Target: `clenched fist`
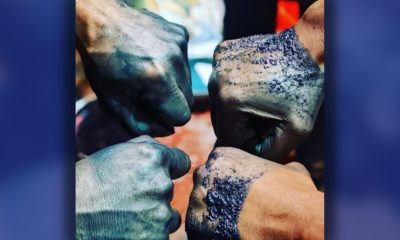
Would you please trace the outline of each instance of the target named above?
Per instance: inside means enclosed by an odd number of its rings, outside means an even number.
[[[180,177],[190,170],[190,161],[187,155],[179,149],[167,147],[148,137],[139,137],[126,142],[108,147],[76,163],[76,239],[134,239],[153,240],[168,239],[168,234],[176,230],[180,224],[180,214],[169,205],[173,195],[173,185],[172,180]]]
[[[217,145],[237,147],[272,160],[278,160],[283,157],[306,137],[311,131],[323,98],[324,77],[317,63],[312,59],[299,41],[294,30],[290,29],[278,34],[266,35],[259,35],[223,42],[216,49],[214,56],[214,67],[209,86],[209,93],[211,97],[213,126],[218,139]]]
[[[124,1],[108,0],[78,0],[76,6],[77,46],[82,59],[87,77],[96,95],[106,108],[116,115],[133,134],[149,134],[153,136],[164,136],[173,133],[173,127],[183,125],[190,119],[193,100],[191,85],[190,71],[188,66],[187,49],[188,33],[184,27],[167,21],[158,15],[145,10],[137,10],[127,5]]]
[[[191,195],[186,221],[186,229],[189,239],[202,239],[226,240],[249,239],[253,240],[272,239],[323,239],[324,233],[324,206],[323,193],[318,192],[307,170],[299,163],[292,163],[283,165],[263,159],[231,147],[221,147],[214,150],[210,155],[209,160],[194,173],[194,188]]]

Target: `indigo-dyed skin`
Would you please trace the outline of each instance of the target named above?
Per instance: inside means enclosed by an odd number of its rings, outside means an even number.
[[[186,219],[186,229],[189,239],[216,239],[220,240],[231,239],[240,239],[237,223],[241,209],[249,188],[253,181],[261,176],[263,168],[258,168],[259,164],[255,163],[250,165],[246,164],[246,160],[242,158],[244,152],[231,148],[218,148],[210,154],[208,162],[197,170],[194,177],[195,186],[190,199],[190,203]],[[235,153],[238,159],[232,158]]]
[[[324,214],[323,193],[318,192],[308,172],[303,165],[295,162],[284,165],[255,156],[238,149],[229,147],[218,147],[210,155],[206,164],[197,169],[194,175],[194,187],[190,199],[188,211],[186,217],[186,229],[189,239],[202,240],[212,239],[217,240],[227,240],[250,239],[254,240],[275,239],[307,239],[318,240],[323,239]]]
[[[299,41],[293,28],[280,33],[268,35],[258,35],[222,42],[216,49],[214,55],[214,66],[209,85],[209,92],[212,104],[212,117],[214,129],[218,139],[217,145],[237,147],[272,160],[279,160],[298,144],[303,141],[313,128],[314,122],[323,98],[324,75],[315,61]]]
[[[78,0],[76,6],[77,16],[76,20],[77,30],[77,46],[82,59],[87,77],[94,91],[99,99],[107,109],[117,116],[133,135],[146,134],[154,136],[164,136],[174,133],[173,127],[183,125],[190,119],[193,100],[191,85],[190,71],[188,66],[187,49],[188,33],[184,27],[167,21],[161,17],[148,11],[135,9],[127,5],[125,1],[109,0]]]
[[[173,195],[173,185],[172,180],[182,176],[190,170],[190,161],[187,155],[181,150],[165,146],[146,136],[133,139],[127,142],[108,147],[76,163],[76,239],[134,239],[153,240],[168,239],[169,233],[174,231],[180,226],[180,214],[169,205]]]

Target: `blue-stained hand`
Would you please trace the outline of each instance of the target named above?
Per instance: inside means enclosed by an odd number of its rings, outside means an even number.
[[[212,120],[217,139],[217,146],[229,146],[236,147],[272,160],[278,160],[287,155],[295,146],[303,141],[312,130],[317,114],[323,98],[324,74],[299,41],[293,28],[280,33],[268,35],[258,35],[222,42],[216,49],[214,55],[214,65],[208,88],[212,107]]]
[[[133,135],[147,134],[153,136],[165,136],[174,133],[173,127],[182,125],[189,121],[191,114],[191,108],[194,100],[191,88],[191,80],[187,54],[188,33],[184,27],[167,21],[158,15],[145,10],[137,10],[127,5],[122,1],[82,0],[77,3],[77,46],[82,59],[87,77],[94,91],[101,102],[109,111],[117,116]]]
[[[180,214],[169,205],[173,195],[173,184],[171,179],[179,178],[190,170],[190,160],[184,152],[176,148],[169,148],[147,136],[143,136],[126,142],[108,147],[76,163],[76,239],[139,239],[153,240],[168,239],[168,234],[176,230],[180,224]]]

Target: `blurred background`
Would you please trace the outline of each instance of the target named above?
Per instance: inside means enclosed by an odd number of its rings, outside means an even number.
[[[134,6],[145,8],[158,14],[172,22],[178,23],[186,27],[190,36],[188,47],[188,54],[192,80],[192,87],[195,97],[195,101],[192,118],[186,125],[175,129],[175,134],[168,137],[156,138],[167,145],[177,147],[188,153],[193,164],[190,173],[175,181],[174,194],[172,204],[182,215],[184,220],[191,190],[193,186],[192,177],[193,170],[206,161],[216,139],[213,130],[210,117],[207,86],[208,81],[212,68],[212,58],[214,49],[221,40],[238,38],[256,34],[269,34],[282,31],[294,25],[305,11],[314,1],[310,0],[291,1],[287,0],[250,0],[246,1],[240,0],[142,0],[138,1],[132,0],[129,2]],[[76,72],[75,83],[76,87],[75,118],[75,126],[76,148],[77,153],[88,155],[110,145],[122,142],[132,138],[122,126],[100,107],[87,81],[79,54],[76,51]],[[300,161],[308,168],[318,188],[324,191],[323,130],[323,115],[319,114],[314,130],[308,139],[295,150],[291,152],[284,162]],[[187,239],[183,223],[179,230],[170,236],[172,240],[182,240]],[[322,106],[320,113],[324,112]]]

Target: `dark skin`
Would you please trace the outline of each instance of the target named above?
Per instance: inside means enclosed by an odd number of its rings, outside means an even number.
[[[279,161],[283,158],[309,135],[313,128],[318,111],[323,100],[324,75],[319,66],[323,62],[324,50],[324,24],[323,17],[324,1],[316,1],[306,12],[297,24],[293,28],[277,34],[251,36],[222,42],[216,49],[214,56],[214,65],[208,88],[211,100],[212,118],[214,130],[218,139],[217,146],[229,146],[236,147],[271,160]]]
[[[105,148],[87,157],[76,163],[76,239],[134,239],[153,240],[167,239],[170,232],[174,232],[180,225],[180,214],[169,205],[173,195],[173,185],[172,180],[181,177],[189,171],[191,163],[188,156],[182,151],[176,148],[167,147],[147,136],[142,136],[129,141]]]
[[[164,136],[172,134],[175,126],[180,126],[189,121],[194,98],[191,89],[191,82],[187,54],[188,33],[182,26],[169,22],[157,15],[148,11],[139,11],[127,5],[123,0],[79,0],[76,4],[76,25],[77,47],[82,59],[86,75],[97,97],[106,109],[110,112],[134,135],[148,134],[154,136]],[[186,174],[190,168],[190,161],[186,154],[175,148],[170,148],[159,143],[148,137],[140,137],[127,142],[111,146],[82,159],[76,165],[76,239],[168,239],[169,233],[175,231],[180,226],[180,214],[170,206],[173,187],[172,180]]]
[[[78,48],[83,59],[86,73],[92,86],[100,101],[124,123],[133,134],[147,133],[159,136],[171,134],[174,126],[182,125],[189,120],[193,97],[190,90],[190,74],[188,70],[186,53],[187,33],[182,27],[167,21],[149,12],[133,10],[123,2],[80,0],[77,4],[77,28]],[[100,164],[93,176],[112,176],[111,188],[103,189],[104,185],[95,178],[80,181],[77,211],[80,217],[91,211],[106,210],[122,207],[117,203],[128,203],[121,208],[129,212],[137,208],[136,201],[131,201],[133,195],[140,199],[148,199],[139,210],[148,211],[153,218],[144,218],[143,222],[131,222],[123,216],[115,230],[124,225],[135,227],[129,231],[111,233],[113,238],[134,238],[140,233],[144,239],[163,239],[179,225],[176,220],[176,216],[165,201],[170,199],[171,185],[166,184],[157,188],[145,189],[141,192],[131,188],[132,184],[120,184],[137,178],[141,171],[148,170],[148,176],[160,176],[166,183],[170,177],[176,176],[172,166],[179,166],[173,162],[185,163],[183,159],[164,146],[150,142],[126,143],[126,144],[100,152],[81,161],[77,166],[77,176],[81,178],[88,177],[93,165]],[[292,206],[293,202],[271,202],[278,205],[264,205],[258,201],[261,197],[249,197],[263,191],[255,187],[265,182],[278,184],[275,190],[284,189],[287,194],[279,195],[283,197],[295,193],[304,196],[295,199],[300,209],[304,207],[303,203],[307,194],[321,196],[303,175],[295,174],[293,170],[288,177],[271,174],[252,176],[253,171],[245,171],[242,175],[252,177],[253,181],[239,216],[237,225],[238,231],[242,236],[247,236],[245,225],[258,226],[247,216],[254,216],[254,206],[263,206],[263,209],[287,209],[281,206]],[[321,229],[311,232],[302,231],[305,226],[287,224],[295,219],[304,222],[296,218],[297,213],[295,208],[289,211],[293,218],[288,218],[279,226],[287,230],[279,234],[270,226],[259,226],[260,238],[267,236],[279,238],[289,233],[304,239],[321,239]],[[235,157],[228,157],[213,162],[220,170],[231,165],[232,158],[246,163],[237,166],[255,166],[260,163],[258,170],[283,169],[269,163],[263,167],[259,159],[243,156],[231,149],[227,149],[233,152]],[[306,135],[312,125],[307,122],[296,126],[292,129],[297,134]],[[92,229],[84,229],[84,225],[78,225],[81,234],[109,234],[105,232],[96,232],[102,228]],[[321,215],[319,211],[315,216],[311,214],[306,220],[321,227]],[[112,202],[117,193],[125,193],[129,189],[131,193],[125,201]],[[130,166],[134,157],[141,156],[132,168],[132,172],[119,172],[120,166]],[[83,196],[91,192],[85,189],[95,189],[101,198],[88,197],[88,202]],[[306,40],[299,39],[315,60],[319,61],[318,53],[308,49]],[[148,203],[155,203],[162,211],[152,208]],[[137,163],[142,163],[148,167],[138,168]],[[156,230],[145,227],[149,225],[156,225]],[[283,153],[278,146],[277,158]],[[108,190],[125,188],[115,193]],[[148,187],[155,183],[141,182]],[[202,229],[206,235],[213,232]],[[262,117],[273,115],[265,112]],[[215,174],[215,169],[211,168],[211,175]],[[261,220],[267,215],[259,214]],[[321,206],[321,201],[312,204]],[[277,195],[272,191],[270,198]],[[90,181],[93,187],[87,188]],[[288,181],[295,183],[287,186]],[[98,199],[100,203],[96,203],[93,199]],[[297,33],[303,31],[295,28]],[[229,175],[224,169],[223,174]],[[285,167],[283,173],[288,173]],[[116,198],[123,199],[124,195]],[[313,106],[319,105],[315,101]],[[147,153],[142,156],[138,153]]]
[[[92,0],[79,0],[76,6],[77,46],[83,62],[88,80],[101,103],[124,124],[133,135],[148,134],[154,136],[165,136],[174,133],[173,127],[182,125],[189,121],[194,98],[191,89],[190,71],[188,66],[187,49],[188,33],[184,27],[167,21],[161,17],[148,11],[139,11],[127,5],[124,1]]]

